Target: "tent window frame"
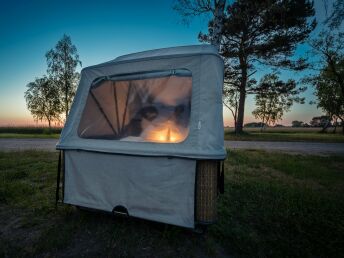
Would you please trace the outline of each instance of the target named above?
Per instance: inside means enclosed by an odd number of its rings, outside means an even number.
[[[83,137],[80,132],[80,128],[84,113],[87,106],[87,100],[83,109],[81,117],[79,121],[77,132],[78,137],[82,139],[109,140],[128,142],[141,143],[171,144],[180,144],[186,141],[190,134],[190,129],[192,114],[192,94],[194,86],[192,72],[188,69],[183,68],[179,69],[146,71],[118,74],[108,76],[104,76],[98,77],[94,79],[88,91],[87,98],[91,97],[95,103],[100,112],[115,135],[122,134],[125,121],[129,98],[132,86],[132,81],[139,80],[151,79],[155,79],[175,76],[178,77],[191,77],[191,88],[189,97],[189,107],[187,125],[187,132],[185,136],[181,141],[176,142],[172,142],[166,141],[167,142],[149,140],[135,141],[117,139],[102,137],[104,138],[93,136],[95,137],[86,136]],[[98,100],[92,91],[97,88],[102,86],[104,82],[108,82],[107,81],[111,82],[113,86],[114,92],[114,99],[117,124],[117,132],[114,125],[113,125],[101,106]],[[121,122],[119,117],[117,93],[117,87],[113,85],[116,82],[120,82],[125,81],[129,83],[128,90],[123,118]],[[122,127],[120,126],[122,122]]]

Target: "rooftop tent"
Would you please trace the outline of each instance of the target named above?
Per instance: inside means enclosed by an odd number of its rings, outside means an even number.
[[[226,157],[223,135],[222,104],[223,62],[214,47],[207,45],[197,45],[153,50],[122,56],[105,63],[85,68],[81,72],[80,83],[70,113],[56,148],[64,152],[64,187],[63,202],[70,204],[109,211],[113,211],[117,207],[124,207],[130,215],[143,218],[188,227],[195,227],[195,184],[197,160],[222,160]]]

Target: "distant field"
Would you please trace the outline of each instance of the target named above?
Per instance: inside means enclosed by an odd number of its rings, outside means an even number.
[[[225,167],[225,194],[220,196],[218,205],[219,219],[217,224],[211,226],[205,235],[197,235],[186,229],[132,218],[127,219],[113,218],[109,215],[78,210],[71,206],[61,205],[55,211],[54,204],[56,179],[57,153],[28,151],[28,152],[0,153],[0,257],[59,257],[63,256],[114,257],[222,257],[227,255],[237,257],[334,257],[344,256],[344,160],[340,157],[323,157],[267,153],[260,151],[230,151]]]
[[[46,127],[0,127],[0,139],[3,138],[59,138],[62,128],[58,127],[54,127],[50,129]]]
[[[320,132],[322,128],[314,127],[267,127],[267,128],[263,130],[263,132],[272,133],[318,133]],[[247,132],[259,132],[262,130],[259,128],[246,128],[245,126],[244,131]],[[231,128],[227,127],[225,129],[226,132],[234,132],[234,128],[230,127]],[[342,132],[342,127],[337,127],[336,134],[341,134]],[[333,129],[334,128],[330,128],[326,131],[329,133],[332,133]]]
[[[62,129],[61,127],[53,127],[50,129],[47,127],[35,127],[31,126],[25,127],[16,127],[12,126],[14,127],[0,127],[0,134],[26,134],[30,135],[37,134],[60,134]]]
[[[49,139],[58,139],[60,136],[60,134],[30,134],[12,133],[0,133],[0,139],[3,138],[8,138],[23,139],[32,138]]]
[[[344,142],[344,136],[342,133],[342,128],[337,128],[337,133],[332,133],[332,128],[326,133],[320,133],[321,128],[300,128],[284,127],[279,128],[268,128],[262,132],[261,132],[259,128],[244,128],[244,133],[239,135],[234,135],[234,128],[225,128],[225,140],[251,141],[289,141],[322,142]]]
[[[344,142],[344,136],[341,132],[342,128],[337,128],[337,133],[333,134],[331,129],[326,133],[320,133],[321,128],[301,128],[283,127],[279,128],[268,128],[261,133],[259,128],[244,128],[245,133],[240,135],[235,135],[233,132],[233,128],[225,128],[225,140],[250,141],[294,141],[317,142]],[[49,129],[45,127],[0,127],[0,138],[59,138],[62,128],[52,128],[49,132]]]

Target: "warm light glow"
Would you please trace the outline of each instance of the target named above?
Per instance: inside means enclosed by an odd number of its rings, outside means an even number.
[[[161,126],[153,129],[148,132],[145,138],[146,141],[159,142],[171,143],[175,143],[180,142],[184,140],[186,135],[185,133],[181,133],[178,127],[170,123],[166,123],[166,125],[165,126]]]

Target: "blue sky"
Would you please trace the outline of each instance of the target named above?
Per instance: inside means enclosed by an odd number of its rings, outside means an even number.
[[[199,31],[206,31],[207,23],[207,17],[194,19],[188,27],[182,24],[179,16],[172,10],[173,0],[155,1],[64,1],[8,1],[1,4],[0,16],[0,125],[26,125],[35,123],[25,105],[24,94],[27,83],[45,74],[46,68],[45,53],[54,46],[64,33],[71,36],[73,42],[77,47],[83,67],[110,60],[120,55],[149,49],[194,44],[199,44],[197,37]],[[295,105],[290,113],[286,115],[282,123],[289,124],[295,119],[309,121],[313,116],[321,114],[321,111],[310,105]],[[248,96],[246,108],[246,121],[252,121],[253,98]],[[324,16],[323,0],[316,0],[315,4],[318,20],[322,20]],[[289,73],[282,74],[282,78],[299,78],[301,74]],[[231,118],[229,113],[225,110],[225,118],[226,124],[231,124]],[[307,47],[301,46],[298,51],[301,54],[307,51]],[[310,100],[313,91],[309,90],[304,95]],[[265,73],[261,70],[257,76]]]

